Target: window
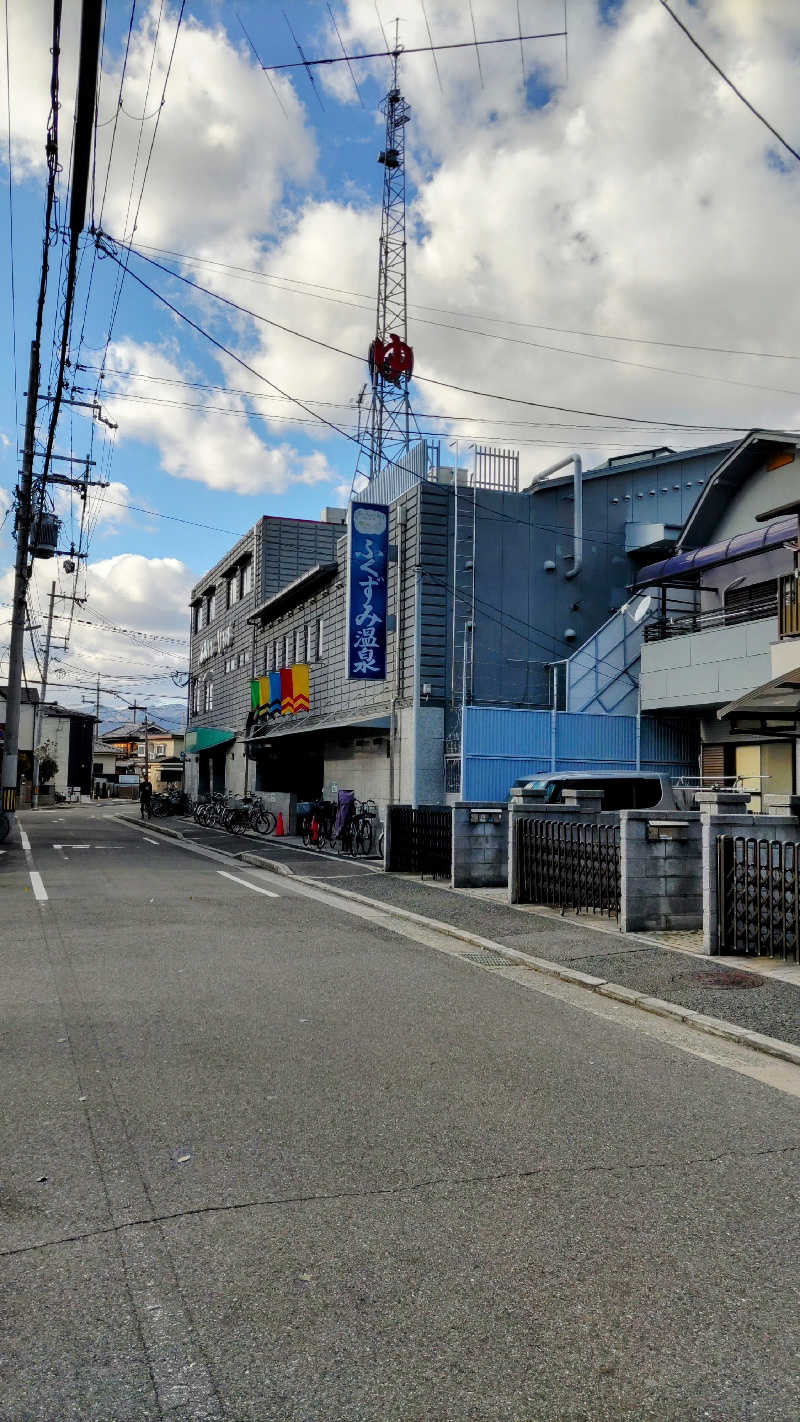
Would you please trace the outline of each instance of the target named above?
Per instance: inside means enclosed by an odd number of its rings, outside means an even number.
[[[776,609],[773,605],[777,600],[777,579],[763,581],[727,589],[724,596],[724,615],[725,625],[757,620],[762,617],[773,615]]]
[[[137,756],[141,756],[144,757],[146,752],[146,747],[144,742],[137,743],[136,752]]]
[[[295,638],[294,659],[295,663],[303,663],[305,660],[305,643],[306,631],[305,627],[298,627],[295,631]]]
[[[166,753],[166,745],[163,743],[158,743],[154,748],[156,758],[163,758]]]
[[[274,641],[270,641],[265,644],[264,651],[264,671],[267,673],[275,669],[275,652],[276,650]]]
[[[316,657],[316,623],[308,624],[307,633],[307,641],[306,656],[309,663],[313,662]]]
[[[291,633],[286,633],[284,640],[284,653],[283,666],[287,668],[292,665],[293,655],[293,638]]]
[[[204,692],[204,712],[211,712],[213,709],[213,679],[209,678],[205,681]]]
[[[200,712],[200,682],[196,677],[194,680],[192,694],[192,714],[197,716]]]
[[[324,652],[324,619],[321,615],[317,620],[316,627],[316,660],[318,661],[322,659]]]
[[[281,664],[281,648],[280,639],[276,638],[274,642],[274,667],[276,670],[280,668]]]
[[[195,603],[192,607],[192,630],[195,634],[200,629],[201,625],[201,619],[202,603]]]
[[[216,590],[212,589],[208,594],[207,603],[207,610],[206,619],[208,626],[213,621],[216,615]]]
[[[227,603],[228,609],[238,601],[239,593],[238,570],[228,579],[227,590]]]
[[[252,562],[249,560],[243,564],[241,571],[241,597],[245,596],[251,591],[252,585]]]
[[[200,602],[196,608],[196,619],[195,630],[199,632],[205,625],[205,606],[203,602]]]

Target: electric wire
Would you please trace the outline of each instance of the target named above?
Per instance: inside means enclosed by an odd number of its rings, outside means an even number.
[[[14,208],[13,193],[12,138],[11,115],[11,81],[8,4],[10,0],[5,0],[4,14],[5,26],[6,82],[7,116],[7,143],[9,219],[10,287],[12,354],[16,453],[19,461],[19,404],[18,389],[15,266]]]
[[[707,353],[775,360],[800,361],[800,354],[672,341],[641,336],[560,327],[477,311],[466,312],[419,303],[409,302],[410,309],[523,328],[594,339]],[[372,305],[354,308],[371,312],[374,308],[374,297],[368,294],[320,284],[282,274],[270,273],[145,243],[138,243],[136,251],[143,254],[150,251],[202,266],[217,268],[237,275],[240,279],[270,286],[283,282],[293,284],[285,288],[277,286],[278,290],[291,290],[293,286],[313,288],[300,294],[312,296],[317,290],[343,296],[354,296]]]
[[[667,0],[659,0],[659,2],[675,23],[683,32],[692,44],[748,109],[795,159],[800,162],[800,154],[747,98],[696,38],[671,7]]]
[[[415,380],[438,387],[492,400],[590,417],[612,419],[637,426],[654,425],[664,429],[726,429],[745,432],[754,426],[717,425],[713,426],[682,421],[655,420],[637,416],[572,407],[480,390],[414,373]],[[363,357],[255,312],[171,269],[145,255],[137,249],[128,246],[126,250],[180,282],[259,322],[326,350],[363,364]],[[141,278],[137,276],[137,280],[168,307],[245,368],[275,389],[279,388],[217,341]],[[102,250],[116,261],[120,260],[118,254],[106,244],[113,240],[104,233],[98,233],[98,240]],[[299,404],[295,397],[287,397]]]

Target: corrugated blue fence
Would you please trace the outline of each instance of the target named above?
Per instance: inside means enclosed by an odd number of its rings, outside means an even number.
[[[636,770],[637,717],[556,712],[501,708],[467,707],[464,713],[464,771],[461,795],[465,801],[505,801],[512,783],[523,775],[545,773],[553,766],[557,771]],[[697,774],[699,746],[692,733],[644,715],[641,719],[641,770],[658,771],[672,776]]]

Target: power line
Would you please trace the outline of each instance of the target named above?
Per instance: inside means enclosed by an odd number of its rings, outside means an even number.
[[[482,398],[595,418],[613,419],[632,425],[653,425],[665,429],[727,429],[739,432],[747,432],[752,426],[719,425],[715,426],[666,420],[655,420],[611,412],[571,407],[479,390],[415,373],[415,379],[420,382]],[[363,364],[363,357],[275,321],[239,304],[148,257],[136,249],[128,247],[128,251],[169,276],[262,324],[275,328],[318,347]],[[201,334],[258,378],[280,392],[279,388],[217,340],[135,273],[131,273],[141,285]],[[110,240],[104,233],[98,233],[98,242],[102,251],[119,263],[120,256],[105,244]],[[307,409],[295,396],[287,398]],[[317,415],[319,420],[336,429],[332,423]]]
[[[290,398],[247,389],[199,381],[191,381],[167,375],[154,375],[136,370],[106,367],[105,374],[160,384],[241,396],[256,400],[276,401]],[[574,422],[546,421],[518,421],[480,416],[459,415],[429,411],[417,411],[421,419],[465,423],[500,424],[504,427],[578,429],[594,432],[626,432],[617,425],[579,425]],[[311,397],[304,397],[312,406],[351,411],[354,407],[353,402],[319,400]],[[120,391],[109,391],[109,398],[135,398]],[[727,427],[712,425],[696,427],[710,431]],[[78,368],[95,371],[101,367],[87,364]],[[651,427],[656,430],[662,427],[655,422]],[[288,418],[279,414],[278,419]],[[239,411],[230,411],[236,414],[243,413]],[[201,405],[195,408],[207,408]]]
[[[800,361],[800,354],[673,341],[648,337],[562,327],[491,314],[483,311],[460,311],[409,301],[409,309],[528,329],[622,343],[762,359]],[[320,291],[342,296],[352,296],[367,302],[374,301],[369,294],[333,287],[286,275],[266,272],[145,243],[138,243],[137,253],[155,252],[204,267],[219,268],[240,278],[290,293],[295,286],[309,289],[295,293],[322,299],[315,294]],[[372,306],[359,307],[349,302],[336,301],[336,304],[353,305],[353,309],[372,311]],[[291,283],[288,287],[275,286],[282,282]]]
[[[5,45],[6,59],[8,182],[10,258],[10,285],[12,329],[12,352],[15,422],[15,435],[17,455],[19,457],[19,420],[17,358],[15,270],[15,250],[14,237],[11,114],[11,87],[8,0],[5,0]]]
[[[667,0],[659,0],[662,6],[699,52],[749,110],[772,134],[778,141],[794,158],[800,162],[800,154],[747,98],[719,65],[704,48],[667,2]]]
[[[239,409],[207,403],[163,398],[159,396],[118,391],[110,395],[111,399],[123,400],[162,407],[190,410],[247,420],[254,419],[269,423],[315,428],[319,417],[303,417],[243,408]],[[536,422],[508,422],[490,419],[486,420],[479,416],[453,416],[419,412],[418,420],[466,423],[472,427],[487,424],[500,424],[504,430],[516,423],[524,428],[536,427]],[[629,440],[622,441],[607,437],[597,441],[581,438],[582,448],[610,448],[624,450],[632,447],[629,442],[635,433],[625,428],[611,427],[610,434],[625,433]],[[513,438],[516,445],[558,446],[564,443],[574,444],[574,438],[564,441],[552,436],[526,437],[515,434]],[[442,430],[421,428],[415,418],[419,438],[439,439],[442,434]],[[358,434],[359,424],[341,424],[336,426],[341,434]],[[591,432],[602,433],[602,427],[566,425],[560,426],[556,424],[556,428],[576,429],[583,428]],[[350,409],[348,405],[333,405],[333,408]],[[633,440],[636,447],[640,445],[640,440]],[[249,398],[276,398],[254,396]],[[329,404],[333,402],[314,402]]]

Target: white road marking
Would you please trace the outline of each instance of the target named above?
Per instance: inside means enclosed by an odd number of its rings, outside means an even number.
[[[44,887],[41,876],[33,867],[34,862],[32,854],[30,841],[24,829],[20,826],[20,838],[28,869],[34,895],[38,902],[48,901],[48,895]]]
[[[66,844],[55,843],[51,846],[56,850],[73,849],[87,849],[91,848],[91,845],[87,843],[83,844],[74,844],[70,843]]]
[[[147,842],[158,846],[160,842],[147,836],[143,836],[143,839]]]
[[[48,895],[44,887],[41,875],[34,869],[29,871],[33,891],[36,899],[41,902],[48,900]]]
[[[277,898],[281,896],[276,893],[233,875],[222,870],[216,871],[222,876],[241,886],[247,887],[266,896]]]

